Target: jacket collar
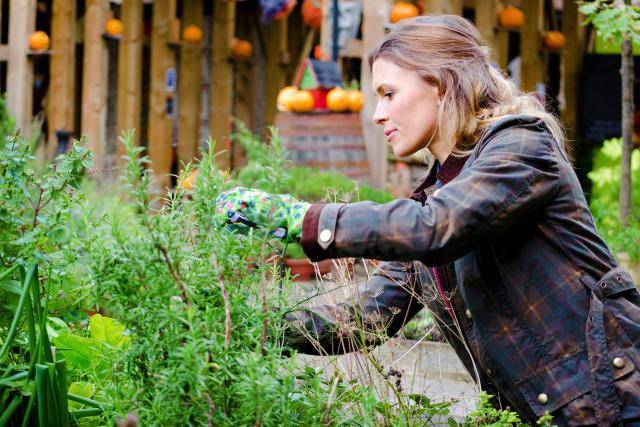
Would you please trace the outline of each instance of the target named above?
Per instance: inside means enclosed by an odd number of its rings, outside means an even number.
[[[436,167],[437,161],[433,161],[430,166],[426,176],[418,186],[412,193],[410,197],[423,203],[426,199],[425,190],[434,185],[438,179],[443,185],[454,179],[460,172],[469,156],[463,157],[455,157],[450,154],[438,170]]]

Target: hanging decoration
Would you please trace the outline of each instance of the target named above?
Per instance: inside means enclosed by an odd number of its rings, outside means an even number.
[[[304,24],[312,28],[317,29],[321,28],[322,22],[322,17],[321,0],[304,0],[302,4],[302,16]]]

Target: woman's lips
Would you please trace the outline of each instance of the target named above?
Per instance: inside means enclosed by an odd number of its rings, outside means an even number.
[[[395,132],[396,132],[396,129],[393,129],[385,131],[385,134],[387,138],[387,140],[389,140],[391,139],[391,135]]]

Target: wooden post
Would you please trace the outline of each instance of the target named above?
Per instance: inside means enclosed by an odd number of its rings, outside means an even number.
[[[122,0],[121,9],[121,18],[124,28],[123,36],[120,42],[118,58],[118,75],[117,126],[119,135],[124,130],[135,129],[135,141],[137,145],[140,141],[141,103],[142,44],[142,34],[143,4],[142,0]],[[121,163],[124,150],[122,144],[117,143],[117,162]]]
[[[530,92],[535,91],[537,83],[544,83],[543,64],[544,62],[541,53],[541,37],[543,21],[543,12],[544,0],[528,0],[521,3],[525,18],[524,26],[521,32],[520,45],[521,67],[521,87],[523,91]]]
[[[561,67],[561,84],[564,94],[564,107],[561,111],[561,118],[566,128],[568,140],[573,142],[577,137],[578,114],[578,96],[580,81],[580,75],[581,63],[583,52],[583,27],[581,24],[581,16],[578,10],[578,5],[572,0],[565,0],[563,8],[563,32],[566,38],[566,45],[562,52]]]
[[[153,7],[151,38],[151,61],[149,102],[148,153],[151,162],[151,166],[156,176],[157,183],[163,188],[170,184],[171,167],[173,162],[172,131],[172,121],[167,108],[167,98],[174,95],[166,92],[166,74],[169,69],[175,70],[175,54],[169,45],[171,24],[176,15],[176,0],[154,0]]]
[[[485,1],[475,0],[474,4],[475,12],[475,25],[483,38],[484,38],[495,54],[497,51],[496,22],[496,4],[494,0]]]
[[[372,88],[372,78],[368,63],[367,54],[376,42],[385,35],[384,28],[391,5],[391,0],[369,0],[363,3],[363,52],[361,72],[361,86],[364,97],[364,104],[360,116],[363,134],[367,148],[367,156],[371,173],[371,182],[375,187],[384,188],[386,182],[388,165],[387,156],[388,147],[381,128],[372,122],[372,118],[375,111],[377,101]]]
[[[74,132],[75,102],[75,38],[76,2],[67,0],[54,0],[52,8],[51,54],[50,71],[50,83],[47,98],[47,114],[49,122],[48,131],[49,148],[55,152],[57,141],[55,135],[56,131],[62,130]]]
[[[287,37],[287,18],[272,22],[268,28],[267,55],[267,77],[265,122],[268,124],[273,124],[275,119],[277,97],[279,92],[286,84],[285,68],[288,64]]]
[[[93,153],[94,169],[101,169],[105,167],[106,143],[107,85],[107,54],[105,44],[102,36],[109,9],[108,0],[87,0],[84,21],[84,42],[83,75],[81,123],[81,132],[87,136],[89,146]]]
[[[213,46],[212,55],[211,109],[211,137],[216,142],[215,149],[216,153],[223,151],[216,159],[221,168],[230,168],[230,154],[231,146],[229,135],[232,129],[232,104],[233,72],[230,60],[230,44],[235,33],[235,0],[228,1],[215,1],[214,6],[214,13],[212,31],[212,42]]]
[[[7,77],[7,101],[9,110],[15,118],[17,126],[22,129],[23,135],[29,135],[29,126],[32,116],[33,88],[33,68],[27,56],[29,49],[28,39],[35,28],[35,12],[36,0],[14,0],[10,2],[9,19],[9,55]]]
[[[184,44],[180,52],[180,62],[178,75],[179,95],[179,105],[178,109],[179,117],[179,134],[177,150],[178,158],[181,163],[191,162],[199,153],[199,141],[201,89],[201,72],[202,50],[200,45],[190,45]],[[190,25],[194,25],[202,29],[203,22],[203,0],[189,0],[183,2],[182,27],[185,28]]]

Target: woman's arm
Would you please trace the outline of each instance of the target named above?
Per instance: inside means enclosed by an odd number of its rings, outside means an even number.
[[[310,308],[302,308],[289,312],[286,316],[285,345],[296,349],[303,353],[323,355],[330,354],[340,354],[354,351],[364,346],[376,345],[393,335],[423,307],[420,281],[415,274],[412,263],[396,262],[382,262],[374,272],[369,280],[359,287],[357,293],[347,301],[336,305],[326,305]]]
[[[537,126],[517,127],[499,132],[483,147],[476,158],[457,177],[431,196],[424,205],[409,199],[402,199],[380,205],[369,202],[346,204],[313,205],[308,211],[304,219],[302,234],[302,243],[306,253],[314,261],[328,258],[359,257],[393,260],[419,260],[428,265],[440,265],[455,260],[474,248],[479,241],[502,233],[550,201],[559,187],[559,159],[556,145],[546,130]]]

